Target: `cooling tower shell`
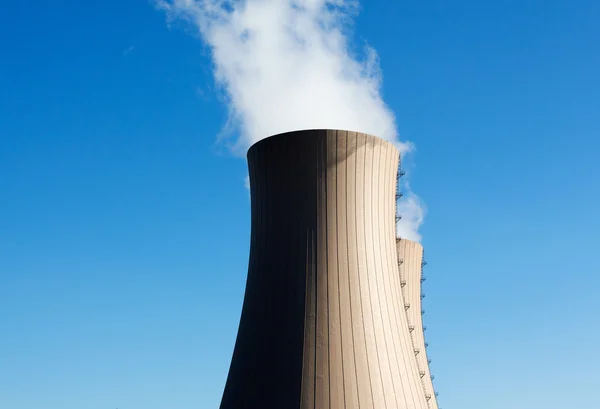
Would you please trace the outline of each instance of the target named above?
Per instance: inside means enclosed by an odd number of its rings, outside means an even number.
[[[424,334],[422,300],[423,293],[422,288],[422,283],[424,279],[422,272],[422,268],[424,264],[423,255],[423,248],[421,244],[407,239],[397,239],[396,247],[399,261],[398,266],[401,283],[403,300],[404,300],[408,323],[418,368],[426,398],[430,409],[438,409],[437,399],[435,395],[432,378],[430,371],[427,350],[427,345],[425,341]]]
[[[288,133],[267,138],[253,145],[248,152],[251,193],[251,248],[245,295],[237,338],[220,409],[339,409],[343,408],[378,409],[428,409],[415,356],[402,296],[395,236],[395,194],[399,152],[392,144],[376,137],[359,133],[335,130],[308,130]]]

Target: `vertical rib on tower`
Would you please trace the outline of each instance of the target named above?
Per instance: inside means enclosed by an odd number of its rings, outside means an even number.
[[[330,130],[309,130],[289,133],[268,138],[253,145],[248,152],[251,192],[252,231],[248,278],[237,340],[220,409],[428,409],[425,397],[403,302],[395,240],[395,187],[399,153],[393,145],[373,136],[353,132]]]

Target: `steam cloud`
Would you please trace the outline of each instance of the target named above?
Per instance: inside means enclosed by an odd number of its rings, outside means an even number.
[[[237,129],[239,136],[231,146],[236,153],[243,153],[254,143],[270,135],[300,129],[328,128],[353,130],[379,136],[392,142],[405,154],[413,147],[410,143],[398,141],[394,115],[384,102],[380,92],[382,79],[377,54],[373,48],[366,47],[362,58],[353,55],[349,46],[346,27],[358,10],[358,2],[354,0],[156,0],[157,7],[165,11],[169,21],[185,21],[194,27],[211,50],[215,80],[224,91],[229,112],[229,120],[225,130]],[[419,198],[404,184],[405,197],[398,203],[398,210],[403,216],[398,225],[398,236],[412,240],[421,240],[418,230],[424,219],[424,209]]]

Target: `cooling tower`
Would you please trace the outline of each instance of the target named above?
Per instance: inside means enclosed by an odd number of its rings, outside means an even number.
[[[247,282],[240,323],[232,360],[220,409],[429,409],[420,363],[414,356],[420,338],[414,336],[418,324],[404,308],[402,281],[399,271],[395,234],[395,192],[399,153],[393,145],[376,137],[353,132],[330,130],[308,130],[273,136],[254,144],[248,152],[251,193],[251,247]],[[416,325],[412,335],[408,325]]]
[[[424,296],[421,285],[424,280],[422,273],[422,268],[424,264],[423,257],[423,247],[419,243],[404,239],[397,239],[398,265],[402,291],[408,322],[408,328],[410,332],[418,368],[426,398],[431,409],[438,409],[437,401],[432,382],[433,378],[429,369],[429,361],[427,355],[427,345],[424,338],[424,327],[422,321],[423,310],[421,301]]]

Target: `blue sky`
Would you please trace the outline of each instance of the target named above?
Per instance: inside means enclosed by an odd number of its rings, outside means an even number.
[[[227,110],[213,83],[210,57],[201,42],[178,27],[168,28],[164,16],[145,1],[62,1],[11,2],[3,6],[0,20],[0,407],[15,409],[181,409],[218,407],[230,360],[241,308],[249,246],[249,200],[244,185],[247,164],[215,141],[227,118]],[[600,3],[593,1],[381,1],[365,2],[354,26],[354,40],[374,46],[382,62],[384,100],[395,114],[400,136],[418,147],[407,163],[412,188],[426,202],[428,213],[421,231],[427,259],[424,306],[430,355],[441,407],[467,409],[569,409],[589,406],[600,381],[600,326],[600,268],[595,252],[600,241],[598,162],[600,151]]]

